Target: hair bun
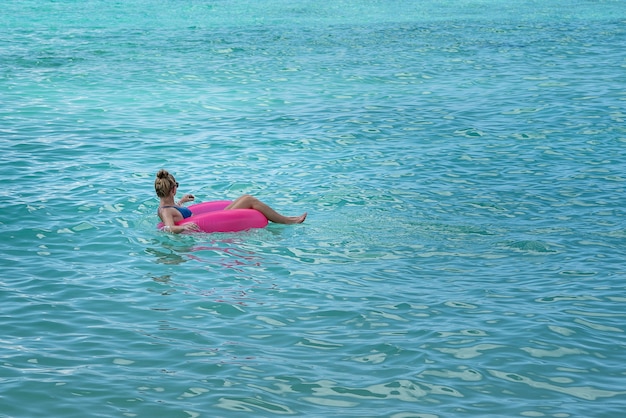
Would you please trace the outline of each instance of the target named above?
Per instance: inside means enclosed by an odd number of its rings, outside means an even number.
[[[165,169],[161,169],[157,174],[157,178],[162,179],[167,178],[169,177],[169,173]]]

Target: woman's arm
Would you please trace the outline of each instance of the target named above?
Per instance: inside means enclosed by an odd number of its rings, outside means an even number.
[[[174,219],[172,213],[169,211],[177,209],[166,208],[168,209],[161,209],[160,214],[161,218],[163,222],[164,226],[162,230],[166,232],[176,233],[177,234],[186,231],[198,231],[199,229],[197,225],[192,222],[186,223],[182,225],[175,225]]]
[[[195,198],[196,197],[191,194],[186,194],[181,198],[177,204],[178,206],[182,206],[185,203],[189,201],[193,201]]]

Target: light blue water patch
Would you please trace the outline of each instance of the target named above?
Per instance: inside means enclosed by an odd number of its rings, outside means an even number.
[[[3,6],[0,46],[0,212],[1,373],[0,413],[7,417],[60,416],[226,417],[245,416],[374,416],[407,417],[489,416],[612,417],[624,410],[624,242],[624,167],[626,71],[623,1],[581,2],[380,2],[70,1],[14,2]],[[153,190],[154,175],[162,167],[173,172],[182,191],[205,201],[254,194],[288,216],[308,212],[306,223],[230,234],[169,235],[156,231],[158,201]]]

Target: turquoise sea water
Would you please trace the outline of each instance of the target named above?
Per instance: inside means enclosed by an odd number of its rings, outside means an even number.
[[[331,1],[28,0],[4,3],[0,21],[0,302],[0,417],[242,417],[252,416],[373,417],[614,417],[626,410],[625,158],[626,134],[626,5],[625,1]],[[209,201],[252,193],[289,216],[309,211],[307,223],[232,234],[169,235],[158,232],[153,177],[160,167],[172,171],[184,192]]]

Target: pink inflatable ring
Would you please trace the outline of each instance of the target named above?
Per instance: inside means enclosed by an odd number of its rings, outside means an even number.
[[[210,233],[219,232],[235,232],[242,231],[254,228],[265,228],[268,224],[268,220],[262,213],[254,209],[236,209],[224,210],[232,201],[213,201],[188,206],[192,213],[192,216],[177,222],[176,225],[181,225],[192,222],[195,223],[202,232]],[[165,225],[161,221],[156,227],[161,230]]]

